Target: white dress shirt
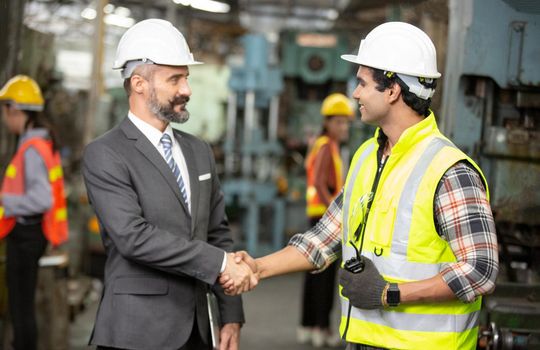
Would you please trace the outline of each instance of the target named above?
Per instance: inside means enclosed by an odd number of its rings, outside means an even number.
[[[139,118],[130,111],[128,114],[129,118],[134,124],[147,138],[158,151],[165,160],[165,155],[161,141],[161,137],[166,133],[169,135],[172,141],[172,152],[173,158],[179,168],[185,187],[187,197],[188,209],[191,214],[191,196],[189,175],[186,162],[181,149],[173,133],[172,126],[168,125],[163,133],[151,125]]]
[[[128,117],[133,124],[141,131],[158,151],[165,160],[165,156],[163,148],[161,144],[161,138],[164,133],[166,133],[171,137],[172,143],[172,152],[173,158],[180,170],[181,175],[184,182],[187,197],[188,209],[191,214],[191,196],[189,176],[186,162],[181,149],[174,136],[172,128],[169,123],[163,133],[159,130],[141,119],[129,111],[128,113]],[[220,272],[224,272],[227,262],[226,251]]]

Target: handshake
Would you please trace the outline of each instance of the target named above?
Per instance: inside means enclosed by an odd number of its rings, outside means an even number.
[[[227,295],[237,295],[254,289],[257,285],[260,278],[259,269],[256,261],[245,251],[239,251],[239,252],[227,254],[227,261],[225,269],[219,276],[218,280]]]

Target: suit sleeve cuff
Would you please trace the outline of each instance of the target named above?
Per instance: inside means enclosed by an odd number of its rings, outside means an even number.
[[[224,272],[227,265],[227,252],[224,252],[224,256],[220,271],[220,273],[223,273]]]

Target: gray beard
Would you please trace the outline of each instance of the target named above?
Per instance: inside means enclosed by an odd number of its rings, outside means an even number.
[[[189,120],[190,114],[188,110],[182,110],[179,112],[174,111],[174,107],[170,103],[164,104],[160,104],[155,93],[155,89],[152,89],[150,99],[148,102],[148,106],[151,112],[159,119],[166,122],[183,123],[187,122]]]

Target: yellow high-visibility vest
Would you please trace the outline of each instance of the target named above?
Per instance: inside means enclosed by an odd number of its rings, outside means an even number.
[[[362,254],[372,260],[379,271],[387,281],[396,283],[428,279],[438,274],[442,268],[442,264],[457,261],[450,246],[436,231],[433,214],[433,203],[438,184],[448,169],[457,162],[466,160],[472,164],[482,176],[487,192],[487,184],[479,166],[439,132],[433,113],[428,117],[405,131],[394,146],[381,173],[378,186],[372,194],[372,186],[378,169],[377,158],[377,130],[374,137],[363,144],[355,154],[344,188],[343,217],[342,225],[344,262],[357,255],[351,241],[358,247],[360,242],[354,234],[359,225],[365,224],[364,238]],[[346,341],[393,349],[476,349],[479,311],[481,306],[481,297],[472,303],[464,303],[458,300],[439,303],[420,303],[376,310],[361,310],[350,305],[348,299],[341,296],[342,306],[341,333],[346,332]],[[366,208],[369,199],[373,200],[368,216]]]

